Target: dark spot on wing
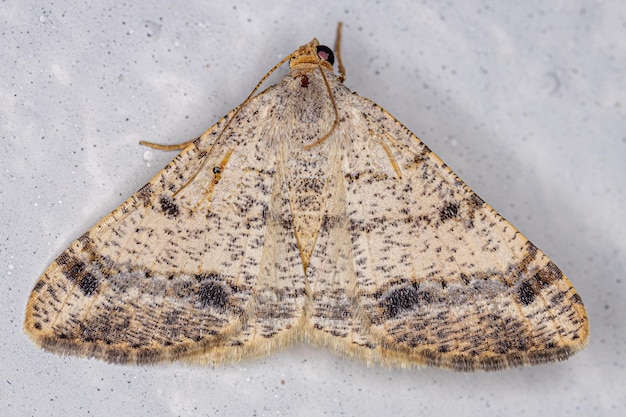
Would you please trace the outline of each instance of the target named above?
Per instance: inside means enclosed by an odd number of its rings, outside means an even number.
[[[447,220],[451,219],[457,216],[459,209],[459,204],[457,203],[449,203],[442,208],[439,213],[441,221],[443,222]]]
[[[92,242],[90,236],[89,231],[87,231],[77,239],[84,247],[88,247]]]
[[[223,311],[229,304],[229,300],[228,302],[229,295],[224,286],[219,283],[212,281],[202,284],[198,292],[198,298],[202,308],[212,307]]]
[[[90,273],[86,273],[79,282],[79,287],[85,296],[90,296],[94,294],[98,287],[99,281],[94,275]]]
[[[405,311],[417,308],[421,305],[430,303],[434,300],[429,291],[420,291],[415,284],[411,286],[407,286],[391,290],[381,302],[382,306],[386,311],[388,317],[393,318]]]
[[[531,285],[528,281],[524,281],[520,286],[518,290],[518,296],[521,303],[526,306],[534,302],[536,295]]]
[[[471,204],[475,210],[476,209],[481,208],[485,203],[478,195],[474,194],[473,193],[470,199]]]
[[[148,207],[150,204],[152,193],[151,184],[149,183],[145,185],[136,193],[136,196],[137,200],[141,201],[144,207]]]
[[[550,261],[546,266],[539,270],[531,277],[522,282],[518,289],[518,294],[520,302],[524,305],[528,305],[534,302],[537,295],[539,295],[544,289],[554,285],[554,282],[562,279],[563,275],[560,269]],[[533,259],[536,255],[536,249],[534,245],[530,245],[528,259]],[[526,268],[529,261],[526,259],[518,265],[518,269]],[[553,301],[557,301],[556,297]]]
[[[209,280],[216,281],[220,279],[220,275],[216,273],[212,272],[207,273],[199,274],[198,274],[194,276],[198,283]]]
[[[64,271],[65,275],[71,280],[75,281],[81,277],[85,272],[85,268],[86,268],[84,263],[73,258],[73,262],[69,263]]]
[[[69,281],[77,285],[85,296],[92,296],[96,291],[100,282],[98,278],[90,272],[89,272],[85,263],[64,253],[58,258],[56,262],[62,269],[63,273]]]
[[[579,294],[575,294],[570,298],[572,302],[572,303],[583,304],[582,299]]]
[[[178,207],[169,197],[165,196],[161,196],[160,199],[161,211],[170,217],[175,217],[178,215],[179,211]]]

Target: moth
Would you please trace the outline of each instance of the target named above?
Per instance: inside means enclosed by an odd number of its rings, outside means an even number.
[[[338,54],[339,74],[333,73],[334,53],[315,39],[294,51],[269,72],[289,60],[289,73],[277,84],[256,95],[267,74],[247,99],[194,141],[145,186],[79,238],[49,266],[34,287],[26,308],[25,331],[36,344],[51,352],[97,358],[110,362],[144,364],[178,360],[214,364],[261,356],[300,342],[323,346],[341,354],[389,366],[439,366],[459,371],[492,370],[566,359],[586,345],[589,331],[586,310],[572,284],[550,259],[471,190],[425,144],[377,104],[350,91],[343,83],[345,73]]]

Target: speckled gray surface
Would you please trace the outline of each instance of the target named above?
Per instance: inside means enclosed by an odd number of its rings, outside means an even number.
[[[241,2],[219,5],[198,1],[157,3],[140,0],[130,3],[61,1],[41,7],[27,2],[3,2],[0,11],[0,137],[0,200],[3,222],[0,251],[0,331],[0,416],[130,415],[181,416],[242,415],[581,415],[623,415],[626,405],[626,320],[625,255],[626,137],[626,6],[620,0],[559,2],[558,8],[545,1],[509,2],[364,2]],[[243,100],[263,74],[283,56],[314,37],[332,46],[336,21],[344,21],[343,57],[348,71],[347,86],[384,107],[420,137],[480,195],[538,245],[564,270],[586,302],[591,324],[590,346],[567,362],[495,373],[460,374],[436,369],[392,370],[371,367],[302,345],[267,358],[214,369],[173,364],[148,367],[116,366],[92,360],[59,357],[36,349],[22,332],[23,311],[29,292],[42,271],[70,242],[120,203],[175,156],[138,147],[138,139],[176,143],[195,137]]]

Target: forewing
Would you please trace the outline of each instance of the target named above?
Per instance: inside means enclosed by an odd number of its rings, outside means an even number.
[[[314,286],[313,339],[335,349],[367,360],[399,365],[435,365],[459,370],[492,369],[565,359],[585,345],[588,337],[588,322],[582,302],[571,283],[553,263],[518,231],[474,193],[434,154],[416,137],[379,106],[359,96],[339,94],[336,99],[343,112],[344,125],[332,138],[343,150],[340,167],[334,180],[336,192],[329,194],[328,206],[338,208],[335,213],[328,211],[311,266],[317,274],[311,281],[326,284]]]
[[[299,256],[293,233],[287,226],[291,224],[283,181],[276,171],[275,127],[265,122],[271,90],[247,103],[227,127],[233,111],[187,148],[145,186],[76,241],[49,266],[34,288],[27,307],[25,329],[36,343],[51,351],[91,356],[114,362],[153,362],[184,357],[216,362],[265,353],[288,340],[287,332],[300,318],[303,302],[303,270],[289,266],[285,259]]]

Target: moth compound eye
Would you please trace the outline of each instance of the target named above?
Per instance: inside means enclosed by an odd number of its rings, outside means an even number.
[[[317,45],[317,54],[319,58],[330,63],[332,66],[334,63],[334,55],[332,50],[328,47],[323,45],[319,45],[318,47]]]

